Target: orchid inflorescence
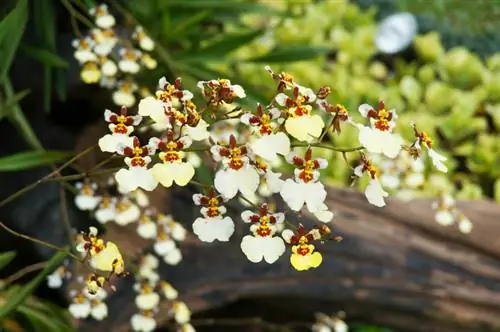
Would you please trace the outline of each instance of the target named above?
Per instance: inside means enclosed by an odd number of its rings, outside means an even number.
[[[397,112],[380,101],[375,108],[365,103],[357,108],[366,123],[356,122],[344,105],[327,102],[332,89],[326,85],[316,91],[297,83],[290,73],[276,73],[267,65],[265,69],[277,85],[277,91],[269,104],[256,104],[254,111],[242,107],[239,102],[247,96],[243,87],[223,78],[197,82],[197,87],[205,101],[202,108],[194,103],[195,93],[183,88],[180,77],[171,83],[164,77],[160,79],[155,93],[141,93],[137,113],[131,110],[136,103],[135,93],[138,89],[133,77],[143,66],[149,69],[156,67],[156,62],[148,53],[156,45],[139,26],[133,36],[141,50],[134,48],[130,42],[116,48],[120,41],[113,29],[115,20],[104,4],[91,11],[97,26],[87,37],[75,42],[75,57],[82,65],[82,79],[87,83],[97,83],[115,90],[112,100],[121,107],[118,113],[106,109],[103,116],[110,131],[97,142],[101,150],[123,160],[124,166],[112,174],[108,184],[99,185],[89,178],[76,186],[80,193],[74,198],[77,208],[91,212],[101,225],[113,222],[121,226],[136,223],[138,236],[153,241],[153,251],[167,264],[176,266],[182,259],[182,253],[176,243],[186,238],[187,232],[182,225],[151,207],[146,193],[162,187],[197,185],[202,191],[193,195],[193,203],[200,207],[200,215],[192,224],[193,233],[203,242],[229,242],[235,231],[235,220],[227,214],[226,204],[231,200],[237,200],[248,208],[241,213],[241,220],[249,226],[249,233],[241,238],[240,249],[251,263],[275,263],[290,248],[290,263],[298,272],[321,266],[323,258],[317,244],[329,240],[337,240],[328,224],[333,220],[334,214],[326,203],[327,191],[320,178],[328,163],[317,151],[324,148],[343,153],[359,153],[358,165],[352,168],[352,179],[368,179],[364,192],[368,202],[377,207],[385,207],[391,189],[404,188],[410,190],[423,184],[424,150],[438,171],[447,172],[446,158],[435,151],[430,137],[411,122],[415,140],[408,145],[396,130]],[[121,276],[126,273],[123,258],[117,245],[97,236],[97,229],[93,228],[80,238],[77,249],[92,270],[83,289],[73,292],[73,303],[69,308],[74,317],[102,319],[107,316],[105,287],[113,276]],[[135,274],[138,312],[130,319],[134,331],[152,331],[156,326],[155,316],[160,302],[160,294],[169,301],[169,316],[175,320],[180,331],[195,331],[190,324],[190,311],[184,303],[177,300],[177,291],[167,282],[160,279],[157,269],[159,262],[155,255],[146,253],[140,260]],[[358,143],[354,148],[342,149],[323,143],[326,134],[341,135],[346,125],[358,130]],[[193,180],[202,165],[212,165],[215,171],[213,182],[204,184]],[[303,212],[310,213],[319,225],[307,226],[290,222],[293,213],[301,216]],[[461,228],[470,230],[472,224],[465,225],[465,217],[454,210],[450,214],[461,220]],[[439,223],[446,219],[444,204],[438,204]],[[283,167],[286,163],[293,168],[292,176],[285,179]],[[280,212],[274,199],[278,194],[285,203]],[[67,270],[62,269],[51,277],[52,283]],[[115,185],[117,194],[111,196],[109,187]]]
[[[96,27],[90,30],[88,35],[74,40],[72,44],[75,50],[74,57],[81,66],[80,76],[83,82],[89,84],[96,84],[114,91],[112,95],[113,102],[118,105],[133,106],[136,102],[136,94],[145,95],[149,93],[147,88],[138,85],[134,77],[143,68],[150,70],[157,68],[157,61],[148,53],[154,50],[156,43],[149,37],[141,26],[136,26],[130,38],[122,38],[119,32],[115,30],[116,19],[108,10],[107,5],[103,4],[91,9],[89,13],[92,17]]]

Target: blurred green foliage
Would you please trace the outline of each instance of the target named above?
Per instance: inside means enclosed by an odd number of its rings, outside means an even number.
[[[22,270],[18,271],[19,276],[9,277],[0,281],[0,330],[13,331],[23,331],[44,332],[51,331],[70,332],[74,331],[70,318],[66,310],[55,305],[47,301],[41,300],[34,296],[33,293],[40,284],[45,281],[48,274],[58,267],[66,256],[66,252],[58,252],[47,263],[41,272],[38,273],[31,281],[24,285],[13,284],[21,275]],[[16,254],[13,250],[0,254],[0,270],[4,268],[15,258]]]
[[[429,133],[435,140],[435,146],[446,154],[451,171],[446,175],[445,181],[430,181],[416,195],[428,196],[455,187],[460,198],[499,197],[498,187],[495,183],[499,177],[500,153],[500,84],[500,54],[489,57],[484,61],[464,47],[455,47],[446,51],[437,32],[417,36],[414,43],[416,58],[408,61],[397,57],[379,61],[374,43],[376,24],[374,10],[365,11],[347,0],[312,2],[290,5],[293,1],[285,2],[262,1],[276,6],[278,10],[288,9],[294,15],[281,20],[264,20],[254,13],[243,13],[239,21],[248,23],[256,29],[268,29],[264,35],[234,52],[233,56],[239,58],[267,54],[277,45],[304,45],[330,48],[329,56],[318,56],[311,60],[290,63],[283,61],[269,61],[274,71],[285,71],[291,73],[300,84],[316,89],[325,84],[332,85],[333,91],[330,101],[344,104],[356,119],[358,105],[364,103],[375,104],[380,97],[391,108],[396,108],[399,115],[399,130],[409,142],[413,140],[412,128],[406,125],[413,120],[417,121],[418,128]],[[270,98],[273,93],[273,82],[263,78],[262,65],[241,61],[232,65],[218,64],[210,66],[230,75],[241,75],[260,93]],[[332,166],[328,171],[330,184],[346,186],[350,183],[350,167],[344,162],[342,154],[323,151],[324,156],[329,158]],[[341,136],[330,136],[335,144],[342,147],[356,145],[356,131],[347,127]],[[225,25],[227,30],[238,31],[238,24],[229,22]],[[348,156],[349,163],[355,161]]]

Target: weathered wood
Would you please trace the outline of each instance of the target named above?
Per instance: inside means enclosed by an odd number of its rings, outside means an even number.
[[[328,313],[345,310],[349,319],[361,320],[409,331],[459,332],[464,331],[500,331],[500,206],[487,201],[459,202],[458,206],[476,225],[470,235],[461,235],[455,227],[441,227],[434,220],[430,200],[406,202],[393,200],[385,208],[376,208],[367,203],[362,194],[345,189],[329,189],[328,204],[337,213],[334,223],[334,232],[344,236],[341,243],[328,242],[317,247],[324,255],[323,266],[311,271],[297,272],[290,266],[287,254],[274,265],[249,263],[239,248],[239,239],[249,230],[238,217],[238,206],[228,209],[238,226],[231,243],[204,244],[192,236],[180,246],[185,257],[177,267],[161,266],[162,276],[176,286],[192,310],[198,312],[219,307],[240,299],[255,299],[256,312],[248,312],[249,317],[268,310],[291,318],[311,316],[317,311]],[[136,311],[133,301],[132,278],[127,278],[118,285],[118,291],[109,300],[111,317],[100,323],[85,323],[85,327],[94,326],[97,331],[128,331],[128,319]],[[189,229],[199,210],[190,201],[191,192],[186,188],[175,192],[169,204],[175,217]],[[110,236],[129,237],[128,244],[133,243],[133,229],[112,229]],[[305,224],[310,222],[306,216],[300,219]],[[158,317],[161,322],[166,317],[160,313]]]

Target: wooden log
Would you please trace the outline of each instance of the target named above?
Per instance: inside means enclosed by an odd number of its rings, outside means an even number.
[[[196,313],[220,307],[245,298],[256,306],[247,316],[259,315],[281,317],[283,321],[311,317],[316,312],[330,313],[345,310],[348,320],[360,320],[406,331],[434,331],[445,332],[480,331],[500,331],[500,205],[487,201],[458,202],[458,206],[474,223],[472,234],[462,235],[455,227],[442,227],[435,222],[430,200],[400,201],[393,198],[385,208],[376,208],[367,203],[362,194],[346,189],[328,189],[328,206],[337,213],[333,223],[333,230],[344,238],[340,243],[328,242],[316,247],[325,257],[320,268],[304,272],[297,272],[290,266],[288,253],[272,266],[265,263],[255,264],[248,262],[239,247],[240,238],[249,231],[238,216],[244,207],[231,205],[228,210],[238,226],[230,243],[205,244],[192,236],[180,245],[185,259],[176,267],[161,265],[161,275],[175,286],[189,306]],[[129,331],[129,318],[137,311],[133,301],[132,278],[125,278],[118,286],[118,291],[109,299],[110,317],[102,322],[85,322],[82,331],[91,326],[97,331]],[[174,191],[169,203],[171,210],[175,217],[188,228],[200,211],[189,200],[193,192],[188,189]],[[134,248],[133,229],[111,229],[112,236],[128,237],[129,247]],[[161,325],[168,318],[160,312],[158,319]],[[307,225],[311,220],[302,216],[300,221]]]

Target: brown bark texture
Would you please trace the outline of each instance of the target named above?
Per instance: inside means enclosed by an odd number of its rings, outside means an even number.
[[[430,200],[417,200],[406,203],[393,198],[385,208],[370,206],[362,194],[348,189],[328,189],[328,207],[337,213],[332,223],[334,233],[343,236],[342,242],[329,241],[316,246],[325,259],[319,268],[303,272],[294,271],[289,262],[289,250],[277,263],[270,265],[265,263],[253,264],[246,259],[239,247],[241,237],[248,233],[248,225],[244,225],[239,216],[244,207],[235,204],[228,207],[228,212],[238,225],[230,243],[204,244],[192,235],[180,245],[184,258],[176,267],[161,265],[161,275],[176,287],[193,312],[197,313],[216,308],[244,299],[254,299],[255,303],[292,320],[302,315],[313,317],[314,312],[332,313],[344,309],[348,320],[358,320],[390,327],[400,331],[429,332],[500,331],[500,205],[487,201],[462,201],[457,206],[474,224],[473,231],[467,235],[461,234],[455,226],[443,227],[435,222]],[[132,287],[133,279],[129,277],[119,281],[118,290],[108,301],[110,308],[110,317],[99,323],[86,322],[82,326],[82,332],[91,327],[96,331],[129,331],[129,318],[136,312]],[[192,222],[198,215],[200,209],[191,202],[191,189],[179,189],[174,192],[168,201],[172,214],[190,231]],[[137,240],[133,229],[113,229],[110,230],[110,236],[121,238],[120,243],[127,243],[127,252],[137,254],[146,243]],[[290,222],[312,225],[313,221],[307,216],[298,217],[291,215]],[[160,311],[157,317],[161,324],[166,323],[167,317]]]

